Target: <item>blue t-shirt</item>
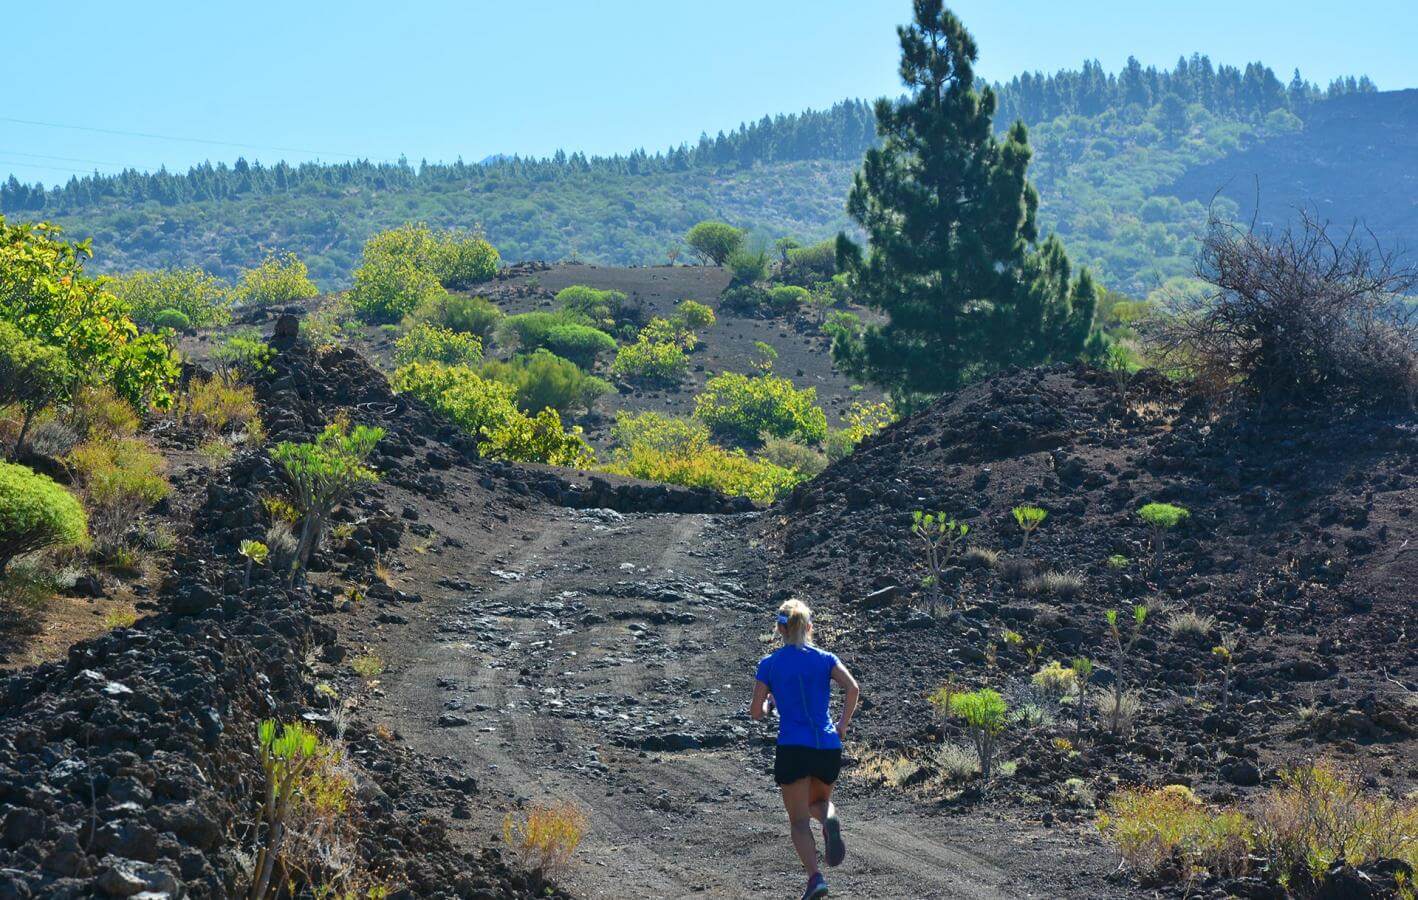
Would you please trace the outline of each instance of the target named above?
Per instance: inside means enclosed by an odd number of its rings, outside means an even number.
[[[839,749],[842,745],[829,711],[832,672],[840,661],[835,655],[812,646],[785,645],[759,662],[755,678],[769,687],[780,716],[778,744],[826,749]]]

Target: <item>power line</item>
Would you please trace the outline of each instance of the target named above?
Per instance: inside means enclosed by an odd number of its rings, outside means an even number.
[[[91,163],[97,165],[127,168],[134,168],[136,167],[109,161],[30,153],[5,149],[0,149],[0,154],[37,159],[67,162]]]
[[[33,169],[39,169],[85,175],[91,175],[94,173],[90,170],[80,170],[72,168],[38,164],[22,160],[4,159],[0,159],[0,163],[12,166]]]
[[[142,132],[74,125],[8,117],[0,117],[0,121],[18,124],[80,131],[103,134],[144,138],[149,139],[241,148],[252,150],[343,157],[353,159],[361,158],[360,154],[341,153],[288,147],[264,146],[197,138],[173,136]]]

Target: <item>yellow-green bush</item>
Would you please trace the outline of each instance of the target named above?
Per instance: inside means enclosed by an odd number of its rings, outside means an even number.
[[[483,359],[483,348],[481,340],[474,335],[431,324],[418,323],[412,325],[404,335],[395,343],[395,357],[400,366],[415,362],[437,362],[453,365],[478,365]]]
[[[716,316],[712,308],[704,304],[691,300],[685,299],[678,304],[676,318],[685,328],[697,331],[709,328],[716,324]]]
[[[661,317],[654,317],[639,331],[639,337],[654,343],[667,343],[676,345],[686,351],[692,351],[698,344],[698,337],[677,317],[674,321]]]
[[[66,461],[74,475],[89,516],[96,549],[104,558],[112,559],[125,545],[125,535],[144,512],[168,495],[170,488],[165,476],[166,465],[161,455],[140,439],[129,437],[93,438],[72,450]]]
[[[1153,875],[1168,865],[1177,864],[1183,877],[1189,879],[1202,871],[1226,877],[1244,873],[1253,840],[1251,825],[1244,815],[1234,810],[1214,810],[1199,802],[1189,789],[1177,785],[1159,789],[1126,789],[1113,794],[1104,813],[1098,817],[1098,826],[1104,835],[1116,843],[1129,866],[1142,875]]]
[[[232,294],[233,299],[237,304],[262,308],[310,299],[318,295],[319,290],[309,278],[307,265],[292,252],[283,255],[269,254],[258,267],[245,270]]]
[[[789,379],[765,374],[753,377],[725,371],[709,379],[703,392],[696,398],[695,417],[708,424],[714,432],[727,435],[744,442],[755,442],[762,435],[797,438],[808,444],[817,444],[827,437],[826,414],[816,404],[816,388],[796,389]]]
[[[48,477],[16,464],[0,462],[0,575],[15,556],[54,546],[79,546],[87,540],[87,523],[83,509],[78,500]]]
[[[612,440],[621,448],[643,447],[671,454],[691,455],[701,452],[710,445],[709,427],[693,419],[669,416],[653,411],[638,413],[619,411],[611,431]]]
[[[627,298],[624,293],[612,290],[602,290],[583,285],[572,285],[558,292],[555,299],[561,308],[581,318],[586,324],[603,329],[613,329],[618,325],[623,314]]]
[[[87,385],[76,391],[70,415],[72,423],[78,434],[87,439],[98,439],[130,436],[136,433],[140,423],[139,417],[130,404],[107,385]]]
[[[727,494],[745,496],[760,502],[771,502],[803,480],[802,474],[766,461],[752,459],[739,450],[728,450],[711,444],[695,453],[676,453],[639,445],[617,453],[615,459],[604,468],[607,472],[686,486],[710,488]]]
[[[466,367],[452,367],[436,363],[413,363],[397,370],[391,380],[395,390],[417,397],[480,440],[479,449],[486,456],[520,461],[579,466],[588,465],[593,456],[577,429],[563,431],[559,416],[540,414],[532,420],[517,408],[513,386],[482,377]]]
[[[518,408],[530,414],[549,408],[565,413],[576,408],[590,409],[598,398],[610,390],[611,385],[602,379],[587,374],[573,362],[562,358],[545,349],[540,349],[529,355],[519,355],[508,361],[490,360],[479,369],[481,376],[514,386]]]
[[[456,332],[468,333],[476,336],[486,344],[504,315],[496,305],[484,297],[470,297],[445,293],[430,296],[411,313],[412,321],[446,328]]]
[[[109,288],[127,310],[132,319],[140,325],[153,326],[158,315],[168,309],[183,313],[193,327],[202,328],[224,325],[230,321],[231,294],[227,285],[211,274],[197,267],[146,271],[138,271],[115,278]]]
[[[707,487],[729,494],[745,496],[768,503],[805,479],[801,473],[763,460],[755,460],[739,451],[729,451],[710,443],[708,428],[702,422],[650,412],[636,414],[620,412],[611,433],[617,446],[612,460],[604,469],[612,473],[694,487]]]
[[[823,453],[792,439],[768,436],[764,441],[759,453],[761,458],[781,467],[799,472],[807,478],[814,478],[825,469],[828,463],[827,458]]]
[[[187,413],[190,419],[213,434],[224,434],[230,429],[243,429],[259,421],[259,408],[252,387],[228,382],[215,378],[195,379],[190,386],[187,399]]]
[[[612,374],[623,380],[663,384],[675,384],[688,373],[689,361],[684,349],[676,343],[651,341],[643,333],[635,342],[620,346],[611,368]]]
[[[869,436],[873,435],[889,426],[897,417],[890,404],[885,402],[869,403],[854,400],[844,418],[847,423],[843,428],[830,432],[827,442],[827,453],[829,460],[834,462],[850,454],[854,448]]]
[[[491,278],[497,273],[501,263],[499,252],[486,239],[480,229],[471,232],[454,230],[435,233],[438,246],[435,257],[436,273],[441,283],[448,288],[463,289]]]
[[[371,253],[367,245],[363,264],[354,272],[354,286],[349,295],[353,311],[363,321],[376,324],[397,322],[422,304],[434,301],[445,292],[434,273],[428,269],[422,268],[416,260],[406,256]]]
[[[1322,880],[1325,872],[1338,861],[1357,866],[1380,859],[1397,858],[1418,870],[1418,799],[1411,795],[1400,801],[1365,791],[1360,777],[1330,760],[1306,764],[1281,773],[1281,785],[1271,790],[1256,809],[1256,846],[1280,882],[1297,889]]]
[[[580,427],[564,430],[559,415],[554,409],[544,408],[534,416],[519,414],[506,420],[499,426],[488,433],[486,440],[479,445],[480,451],[488,457],[581,468],[589,468],[595,464],[595,454],[582,437]]]

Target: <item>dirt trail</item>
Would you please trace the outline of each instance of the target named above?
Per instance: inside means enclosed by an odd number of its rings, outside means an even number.
[[[743,716],[752,664],[764,651],[768,634],[763,602],[749,595],[732,563],[745,553],[734,519],[686,515],[620,515],[606,511],[552,510],[544,519],[503,529],[491,542],[419,556],[402,577],[425,597],[419,617],[389,649],[391,669],[372,712],[395,726],[413,748],[479,781],[480,825],[499,808],[488,798],[572,798],[591,814],[590,834],[566,880],[576,894],[597,898],[790,896],[802,883],[771,780],[771,732]],[[847,775],[840,791],[850,850],[848,862],[831,874],[836,896],[982,898],[1108,895],[1106,884],[1068,889],[1075,872],[1099,870],[1099,862],[1062,832],[930,815],[905,801],[866,791]]]

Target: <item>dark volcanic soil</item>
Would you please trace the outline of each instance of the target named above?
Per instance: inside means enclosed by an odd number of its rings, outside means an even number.
[[[950,396],[886,431],[770,511],[762,538],[782,551],[775,578],[785,589],[820,600],[847,654],[896,687],[864,729],[871,740],[898,748],[922,765],[921,780],[938,776],[928,754],[940,730],[922,696],[953,675],[965,686],[992,685],[1018,703],[1030,701],[1028,648],[1037,648],[1038,662],[1087,654],[1102,666],[1096,683],[1109,684],[1117,674],[1143,692],[1136,728],[1115,736],[1090,723],[1075,755],[1051,746],[1052,737],[1074,737],[1063,710],[1055,726],[1010,729],[1002,754],[1018,761],[1018,773],[1001,788],[1027,806],[1047,802],[1054,816],[1092,815],[1063,782],[1072,776],[1102,795],[1115,783],[1187,783],[1214,800],[1233,800],[1272,784],[1280,767],[1306,757],[1330,755],[1357,768],[1400,797],[1418,783],[1418,656],[1412,603],[1418,579],[1418,423],[1408,416],[1211,421],[1159,377],[1141,373],[1129,385],[1126,412],[1112,383],[1098,373],[1064,367],[1001,375]],[[913,509],[943,510],[970,524],[969,546],[1003,551],[998,568],[967,560],[949,574],[951,605],[934,617],[926,614],[920,557],[908,529]],[[1135,511],[1149,500],[1181,504],[1193,513],[1151,568],[1151,536]],[[1104,610],[1121,608],[1125,621],[1136,602],[1153,608],[1134,655],[1119,662],[1108,651]],[[1230,703],[1221,706],[1221,672],[1211,651],[1227,632],[1240,638]],[[1049,517],[1025,551],[1010,509],[1025,502],[1049,509]],[[1046,571],[1076,574],[1080,580],[1073,597],[1021,583],[1018,575]],[[1215,617],[1207,635],[1172,634],[1167,623],[1184,611]],[[1015,646],[1003,640],[1006,628],[1021,636]],[[1120,568],[1107,562],[1114,553],[1128,558]]]

